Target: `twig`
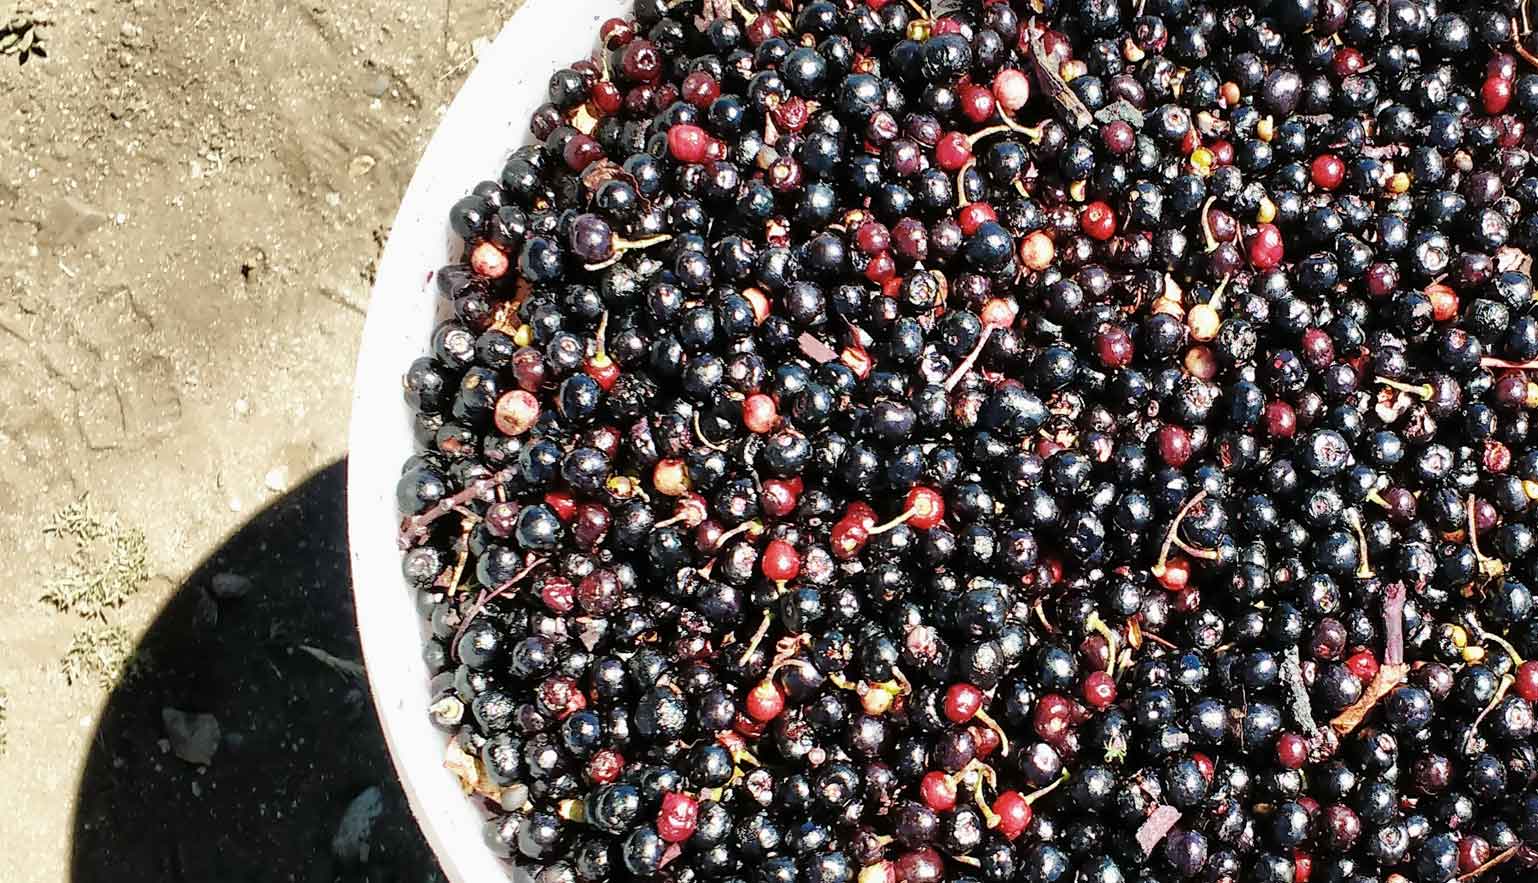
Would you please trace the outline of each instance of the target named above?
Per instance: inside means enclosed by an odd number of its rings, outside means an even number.
[[[1054,105],[1076,129],[1083,130],[1095,124],[1093,115],[1062,78],[1044,49],[1033,17],[1028,24],[1031,55],[1038,81],[1043,90]]]
[[[442,500],[420,513],[407,517],[403,520],[398,544],[402,550],[407,550],[426,539],[428,525],[439,518],[475,500],[516,475],[516,467],[510,467],[485,478],[472,482],[459,492]]]
[[[547,558],[536,558],[510,579],[489,592],[483,592],[476,603],[464,617],[455,633],[451,650],[457,654],[457,646],[473,619],[490,603],[504,595],[537,568],[547,562]]]
[[[1318,735],[1318,727],[1314,720],[1310,697],[1302,675],[1299,648],[1294,644],[1287,647],[1281,667],[1281,671],[1287,691],[1289,706],[1296,723],[1305,729],[1305,733],[1311,741]]]
[[[1519,844],[1508,848],[1483,864],[1468,872],[1455,877],[1455,881],[1466,881],[1476,879],[1487,871],[1508,861],[1516,855],[1523,845]]]
[[[1404,680],[1409,670],[1404,660],[1403,614],[1406,591],[1402,582],[1394,582],[1385,587],[1383,616],[1386,636],[1384,659],[1368,688],[1359,700],[1332,720],[1331,725],[1338,735],[1344,736],[1353,731],[1371,711],[1376,704]]]
[[[352,660],[340,658],[324,650],[308,645],[298,645],[300,649],[344,677],[349,677],[361,680],[365,677],[365,670],[361,664]]]

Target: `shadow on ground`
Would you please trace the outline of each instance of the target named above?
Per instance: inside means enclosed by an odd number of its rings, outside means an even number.
[[[338,664],[328,664],[303,648],[314,648],[342,660],[359,659],[349,584],[345,524],[345,460],[327,467],[256,516],[208,558],[168,602],[136,650],[143,671],[114,690],[100,719],[79,787],[72,853],[74,883],[289,881],[431,881],[439,873],[404,804],[363,681]],[[190,764],[170,752],[163,712],[165,708],[215,715],[223,734],[207,767]],[[336,850],[332,845],[340,821],[354,800],[376,785],[380,811],[367,836]],[[211,587],[239,588],[229,575],[250,577],[249,591],[241,598],[214,599]],[[367,843],[368,859],[359,861],[359,843]]]

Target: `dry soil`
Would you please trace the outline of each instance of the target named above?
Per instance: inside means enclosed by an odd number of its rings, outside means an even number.
[[[0,880],[16,883],[71,881],[426,880],[437,874],[404,812],[363,689],[346,664],[357,657],[347,593],[341,481],[353,361],[376,258],[405,185],[436,120],[472,63],[474,42],[493,34],[517,0],[33,0],[43,58],[0,57],[0,544],[0,795]],[[385,796],[366,859],[331,842],[347,805],[375,784]],[[214,715],[221,734],[209,745],[174,744],[163,717],[166,709]],[[90,517],[49,534],[49,518],[85,496]],[[84,593],[67,611],[39,600],[64,586]],[[177,756],[213,745],[212,761],[195,765]]]

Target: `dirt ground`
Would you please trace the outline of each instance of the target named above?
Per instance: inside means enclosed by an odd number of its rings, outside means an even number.
[[[12,883],[87,881],[435,880],[437,873],[402,805],[363,687],[348,664],[358,656],[348,596],[342,489],[352,367],[376,258],[411,171],[439,114],[471,65],[474,41],[493,34],[517,0],[234,0],[27,0],[45,56],[0,57],[0,544],[0,793],[0,879]],[[380,816],[361,838],[332,843],[346,808],[368,809],[377,796]]]

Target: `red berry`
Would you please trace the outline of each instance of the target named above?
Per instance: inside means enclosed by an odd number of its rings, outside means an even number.
[[[1134,345],[1130,335],[1121,325],[1107,324],[1100,329],[1095,341],[1097,355],[1103,365],[1109,368],[1120,368],[1130,363],[1134,354]]]
[[[1068,698],[1056,693],[1048,693],[1038,700],[1033,710],[1032,724],[1034,730],[1040,738],[1049,742],[1057,742],[1069,731],[1074,713],[1073,704]]]
[[[1103,670],[1096,670],[1089,673],[1084,679],[1082,690],[1086,703],[1098,710],[1103,710],[1109,707],[1115,700],[1117,692],[1114,679]]]
[[[1104,241],[1113,236],[1116,230],[1116,220],[1115,213],[1109,205],[1102,201],[1096,201],[1088,204],[1080,211],[1080,225],[1085,234],[1096,240]]]
[[[864,501],[854,501],[849,504],[846,510],[845,517],[857,523],[868,530],[876,526],[878,522],[878,517],[874,508]]]
[[[925,804],[936,812],[947,812],[954,808],[957,802],[957,783],[952,777],[941,771],[930,771],[924,776],[920,784],[920,794]]]
[[[974,685],[963,683],[950,685],[945,695],[943,710],[947,718],[954,723],[960,724],[971,720],[981,708],[984,700],[983,692]]]
[[[1370,682],[1377,674],[1379,667],[1378,659],[1369,651],[1363,650],[1351,655],[1345,662],[1346,667],[1359,680],[1365,683]]]
[[[505,274],[509,267],[509,260],[507,254],[490,242],[483,242],[475,246],[471,253],[470,263],[473,270],[477,275],[493,279],[499,278]]]
[[[1250,263],[1258,270],[1267,270],[1275,268],[1282,260],[1284,251],[1282,235],[1274,224],[1264,223],[1258,225],[1255,234],[1251,237],[1248,250]]]
[[[1189,432],[1179,425],[1166,424],[1159,429],[1156,436],[1158,452],[1166,464],[1177,469],[1183,466],[1192,456],[1192,446]]]
[[[992,87],[994,98],[999,106],[1011,114],[1017,111],[1029,101],[1031,90],[1029,78],[1020,70],[1013,68],[1006,68],[995,75]]]
[[[801,564],[800,557],[794,546],[784,540],[776,539],[770,541],[766,547],[760,563],[765,576],[774,581],[781,582],[793,579],[799,572]]]
[[[859,521],[846,516],[834,524],[830,537],[832,555],[845,560],[855,557],[869,538],[868,529]]]
[[[1357,49],[1344,47],[1336,51],[1332,61],[1332,69],[1337,78],[1342,79],[1357,73],[1365,66],[1366,62],[1364,55]]]
[[[761,504],[766,514],[774,518],[784,518],[795,510],[803,484],[800,478],[792,479],[767,479],[762,482]]]
[[[1458,869],[1462,875],[1471,873],[1485,863],[1491,858],[1491,848],[1489,842],[1482,837],[1474,834],[1466,834],[1458,841]]]
[[[941,136],[935,147],[935,162],[942,170],[952,172],[960,170],[972,157],[972,150],[970,142],[965,135],[959,132],[947,132]]]
[[[1118,120],[1113,122],[1104,129],[1101,136],[1104,144],[1113,154],[1124,154],[1131,150],[1135,144],[1136,132],[1130,124],[1122,120]]]
[[[975,124],[984,123],[994,116],[995,110],[995,101],[993,93],[988,89],[975,84],[967,84],[960,89],[960,105],[963,115],[971,122]]]
[[[607,748],[598,750],[589,760],[586,767],[586,774],[591,781],[600,784],[609,783],[617,780],[624,767],[624,758],[620,753],[612,749]]]
[[[943,497],[934,489],[922,486],[915,486],[905,497],[904,510],[912,512],[906,523],[918,530],[927,530],[936,526],[944,518],[945,508]]]
[[[592,100],[594,105],[602,114],[609,115],[616,113],[623,107],[623,96],[613,82],[605,80],[594,85],[592,92]]]
[[[1514,688],[1520,697],[1529,702],[1538,702],[1538,660],[1528,660],[1518,667],[1515,676]]]
[[[687,840],[695,831],[698,815],[698,801],[693,797],[682,793],[668,792],[663,795],[656,826],[657,831],[662,840],[671,843],[680,843]]]
[[[706,72],[697,70],[692,72],[685,77],[680,90],[681,98],[697,108],[706,109],[720,94],[720,88],[715,78]]]
[[[1277,740],[1276,751],[1278,763],[1284,768],[1291,770],[1301,769],[1305,764],[1308,758],[1308,747],[1307,742],[1301,735],[1294,733],[1284,733]]]
[[[1033,814],[1030,805],[1018,791],[1008,790],[999,794],[993,803],[992,810],[999,818],[998,831],[1006,840],[1012,841],[1018,838],[1030,824]]]
[[[570,580],[563,577],[553,577],[544,581],[540,590],[541,599],[548,609],[556,613],[563,614],[572,610],[576,603],[575,590]]]
[[[770,396],[763,393],[754,393],[745,399],[742,406],[743,420],[745,426],[751,432],[759,434],[769,433],[779,421],[775,402]]]
[[[702,128],[688,124],[678,124],[668,129],[667,141],[670,154],[681,163],[694,164],[702,162],[705,157],[709,137]]]
[[[562,522],[570,521],[576,512],[576,499],[569,491],[551,491],[544,496],[544,501],[555,513]]]
[[[1299,849],[1294,849],[1293,853],[1294,875],[1294,883],[1308,883],[1312,873],[1312,858],[1310,854]]]
[[[1291,438],[1296,432],[1296,412],[1290,404],[1280,401],[1272,401],[1266,405],[1263,415],[1264,423],[1267,433],[1275,438]]]
[[[897,274],[895,262],[890,252],[883,251],[871,257],[865,269],[865,277],[873,282],[880,284],[897,278]]]
[[[633,23],[623,18],[615,17],[607,20],[600,26],[600,40],[603,45],[609,48],[616,48],[627,44],[634,38],[634,27]]]
[[[1215,775],[1215,766],[1211,757],[1200,751],[1191,753],[1191,759],[1196,765],[1200,773],[1206,781],[1211,782]]]
[[[1325,190],[1333,190],[1341,184],[1344,178],[1345,168],[1343,161],[1338,157],[1332,154],[1323,154],[1313,160],[1311,168],[1311,178],[1315,185]]]
[[[1187,586],[1190,576],[1190,562],[1180,555],[1171,555],[1166,561],[1164,572],[1157,577],[1162,587],[1171,592],[1180,592]]]
[[[872,220],[865,222],[858,227],[855,233],[855,245],[864,253],[872,256],[888,250],[891,245],[891,237],[889,229],[879,222]]]
[[[1492,76],[1486,78],[1481,89],[1481,99],[1486,113],[1493,115],[1504,112],[1509,103],[1512,96],[1512,80]]]
[[[967,205],[959,212],[958,222],[963,234],[971,236],[985,221],[997,221],[997,215],[991,206],[984,202],[975,202]]]
[[[746,712],[753,721],[764,723],[777,718],[784,709],[785,697],[772,679],[766,678],[756,685],[748,694],[746,700]]]
[[[601,145],[590,136],[579,133],[571,137],[566,143],[563,149],[563,160],[571,170],[581,172],[594,162],[603,159],[604,151]]]

